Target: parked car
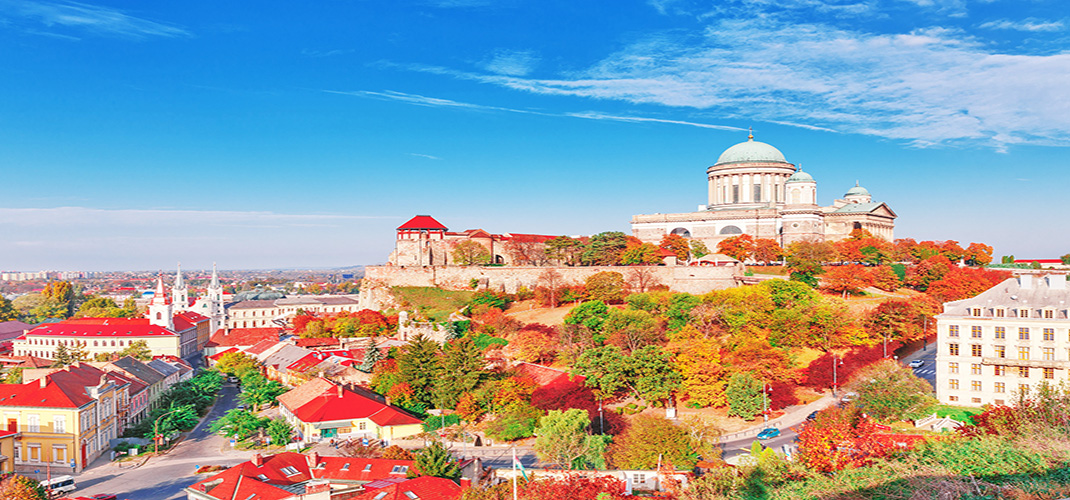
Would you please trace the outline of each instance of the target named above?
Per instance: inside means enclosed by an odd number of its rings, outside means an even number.
[[[113,494],[97,494],[89,497],[93,500],[117,500],[117,495]]]
[[[818,416],[819,412],[820,411],[815,411],[811,413],[806,417],[807,422],[808,421],[813,421]]]
[[[912,368],[916,368],[920,367],[924,365],[924,360],[918,359],[908,362],[908,366]]]
[[[780,429],[770,427],[762,430],[757,436],[757,439],[764,440],[774,438],[780,435]]]

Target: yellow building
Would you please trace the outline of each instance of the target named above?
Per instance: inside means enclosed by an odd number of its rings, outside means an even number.
[[[322,378],[316,378],[279,397],[280,413],[295,427],[303,441],[319,441],[327,439],[378,439],[390,441],[422,433],[421,421],[403,410],[380,401],[372,396],[353,391]]]
[[[12,449],[13,466],[16,471],[38,470],[47,465],[51,467],[54,472],[78,472],[109,448],[109,440],[118,437],[121,431],[117,411],[126,402],[129,383],[112,376],[97,368],[84,364],[75,364],[21,384],[0,384],[0,406],[6,430],[20,433]]]
[[[0,431],[0,473],[9,473],[14,472],[14,461],[15,447],[20,434],[16,431]]]

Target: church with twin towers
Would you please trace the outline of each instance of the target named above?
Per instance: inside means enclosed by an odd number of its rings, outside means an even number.
[[[722,153],[715,164],[706,169],[708,188],[707,204],[700,205],[696,212],[634,215],[631,222],[633,235],[641,240],[657,243],[668,233],[703,241],[711,250],[723,239],[742,234],[774,240],[782,246],[798,241],[834,241],[847,238],[854,229],[864,229],[874,236],[893,241],[896,215],[884,202],[874,201],[869,192],[857,183],[829,206],[819,206],[817,202],[817,182],[812,176],[788,161],[780,150],[767,143],[755,141],[752,132],[746,141],[731,146]]]

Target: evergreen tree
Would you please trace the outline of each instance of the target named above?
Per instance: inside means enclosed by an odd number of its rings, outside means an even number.
[[[430,406],[435,383],[439,380],[441,371],[438,357],[439,347],[437,343],[421,334],[414,338],[404,349],[401,355],[397,359],[399,379],[398,383],[408,384],[413,391],[412,398],[415,402]]]
[[[473,391],[481,384],[485,377],[483,369],[485,363],[482,350],[469,338],[461,338],[447,343],[444,347],[441,363],[443,373],[448,375],[437,382],[434,392],[435,405],[441,408],[454,408],[463,393]]]
[[[368,338],[368,342],[365,348],[364,358],[359,368],[361,370],[367,373],[371,373],[376,363],[382,359],[382,355],[378,347],[377,348],[376,338],[373,336]]]
[[[749,371],[734,374],[729,380],[726,391],[726,398],[729,405],[728,416],[737,416],[749,420],[762,411],[762,383],[754,378]]]
[[[454,458],[439,441],[435,441],[429,446],[418,452],[415,459],[415,468],[419,471],[419,475],[438,477],[456,480],[460,477],[461,473]],[[417,477],[416,472],[410,469],[407,476],[412,477]]]

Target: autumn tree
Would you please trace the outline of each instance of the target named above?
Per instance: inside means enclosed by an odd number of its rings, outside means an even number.
[[[648,242],[634,244],[627,246],[621,254],[620,264],[627,265],[655,265],[662,262],[660,251],[658,247]]]
[[[620,272],[604,271],[589,276],[585,281],[585,286],[588,300],[593,301],[601,301],[607,303],[619,303],[624,297],[624,292],[625,285],[623,276]]]
[[[991,288],[1011,276],[1010,271],[981,268],[967,268],[953,267],[938,280],[929,282],[926,293],[943,302],[965,299],[973,297]]]
[[[589,431],[590,417],[586,411],[574,408],[563,411],[559,410],[551,410],[539,420],[534,448],[540,460],[563,469],[601,469],[605,467],[604,453],[607,441],[606,437],[590,435]]]
[[[556,328],[538,323],[531,323],[524,326],[510,337],[508,348],[513,352],[513,357],[517,360],[534,363],[551,363],[557,355],[559,333]]]
[[[936,255],[927,259],[920,261],[918,265],[907,268],[905,283],[919,291],[926,291],[930,283],[941,280],[953,266],[952,262],[942,255]]]
[[[462,265],[484,265],[491,262],[491,258],[490,251],[483,245],[473,240],[464,240],[453,245],[451,255],[455,263]]]
[[[873,423],[863,416],[855,405],[846,409],[830,408],[821,411],[814,420],[805,423],[803,429],[798,438],[798,456],[800,463],[815,471],[826,473],[865,465],[874,457],[883,455],[887,452],[870,438],[877,431]]]
[[[926,381],[915,376],[912,370],[891,359],[885,359],[864,368],[854,375],[847,385],[847,389],[857,393],[857,404],[865,410],[866,414],[882,422],[890,422],[908,419],[915,419],[926,415],[937,402],[931,395],[933,389]]]
[[[62,307],[65,311],[65,317],[70,317],[74,311],[74,289],[72,284],[68,281],[57,281],[47,283],[42,292],[42,296],[47,300]]]
[[[584,265],[593,266],[606,266],[617,265],[621,260],[621,255],[628,246],[628,240],[626,235],[621,232],[602,232],[590,237],[590,241],[586,248],[581,255],[581,261]]]
[[[565,236],[560,236],[545,242],[547,257],[556,261],[563,265],[570,266],[574,266],[580,263],[581,256],[586,248],[586,244],[583,241]]]
[[[900,278],[890,266],[884,265],[875,267],[869,269],[869,276],[872,286],[887,292],[894,292],[900,287],[901,283]]]
[[[883,340],[884,346],[893,341],[911,341],[924,336],[923,328],[927,321],[923,313],[917,309],[912,301],[895,299],[882,301],[878,306],[867,313],[864,320],[866,330],[872,335]]]
[[[771,262],[780,260],[784,255],[784,251],[774,239],[760,238],[754,241],[753,250],[753,259],[767,265]]]
[[[539,266],[544,265],[548,262],[547,249],[544,243],[536,240],[529,236],[519,236],[515,235],[505,244],[505,251],[509,256],[514,265],[533,266]]]
[[[790,244],[787,249],[786,264],[791,280],[805,283],[815,288],[819,285],[818,276],[824,272],[823,263],[828,262],[834,254],[830,243],[823,241],[798,241]]]
[[[646,345],[657,343],[661,336],[657,322],[651,314],[645,311],[628,309],[623,310],[611,309],[603,326],[603,332],[606,337],[606,342],[619,347],[626,352],[632,352]]]
[[[669,233],[664,236],[659,244],[659,248],[672,252],[679,262],[685,262],[689,259],[690,253],[690,246],[688,240],[679,234]]]
[[[17,320],[19,316],[18,311],[13,307],[12,302],[7,299],[0,293],[0,322]]]
[[[985,266],[991,263],[993,258],[992,255],[994,250],[992,246],[974,242],[969,244],[964,254],[965,263],[970,266]]]
[[[16,474],[4,476],[0,481],[0,499],[5,500],[46,500],[49,498],[45,489],[37,480]]]
[[[689,241],[690,251],[692,258],[698,259],[710,253],[705,243],[700,240],[693,239]]]
[[[717,245],[717,249],[719,253],[732,257],[742,262],[749,258],[754,253],[755,247],[755,242],[753,237],[747,234],[741,234],[721,240]]]
[[[121,307],[111,299],[102,297],[88,296],[86,301],[80,305],[74,315],[76,317],[113,318],[130,318],[138,316],[138,312],[131,302],[130,307]]]
[[[834,292],[840,292],[844,298],[849,294],[855,294],[860,292],[871,284],[869,273],[865,267],[858,265],[845,265],[841,266],[834,266],[826,273],[824,288]]]
[[[654,469],[659,463],[682,469],[692,469],[698,460],[698,453],[687,430],[662,417],[640,414],[633,421],[629,428],[615,438],[609,453],[612,466],[621,469]]]
[[[241,378],[246,374],[252,372],[259,373],[259,363],[257,359],[246,353],[237,351],[222,354],[217,361],[216,368],[223,373]]]
[[[553,308],[557,308],[560,295],[560,290],[564,284],[561,273],[553,269],[547,269],[538,275],[537,282],[537,286],[542,288],[546,291],[549,307]]]

